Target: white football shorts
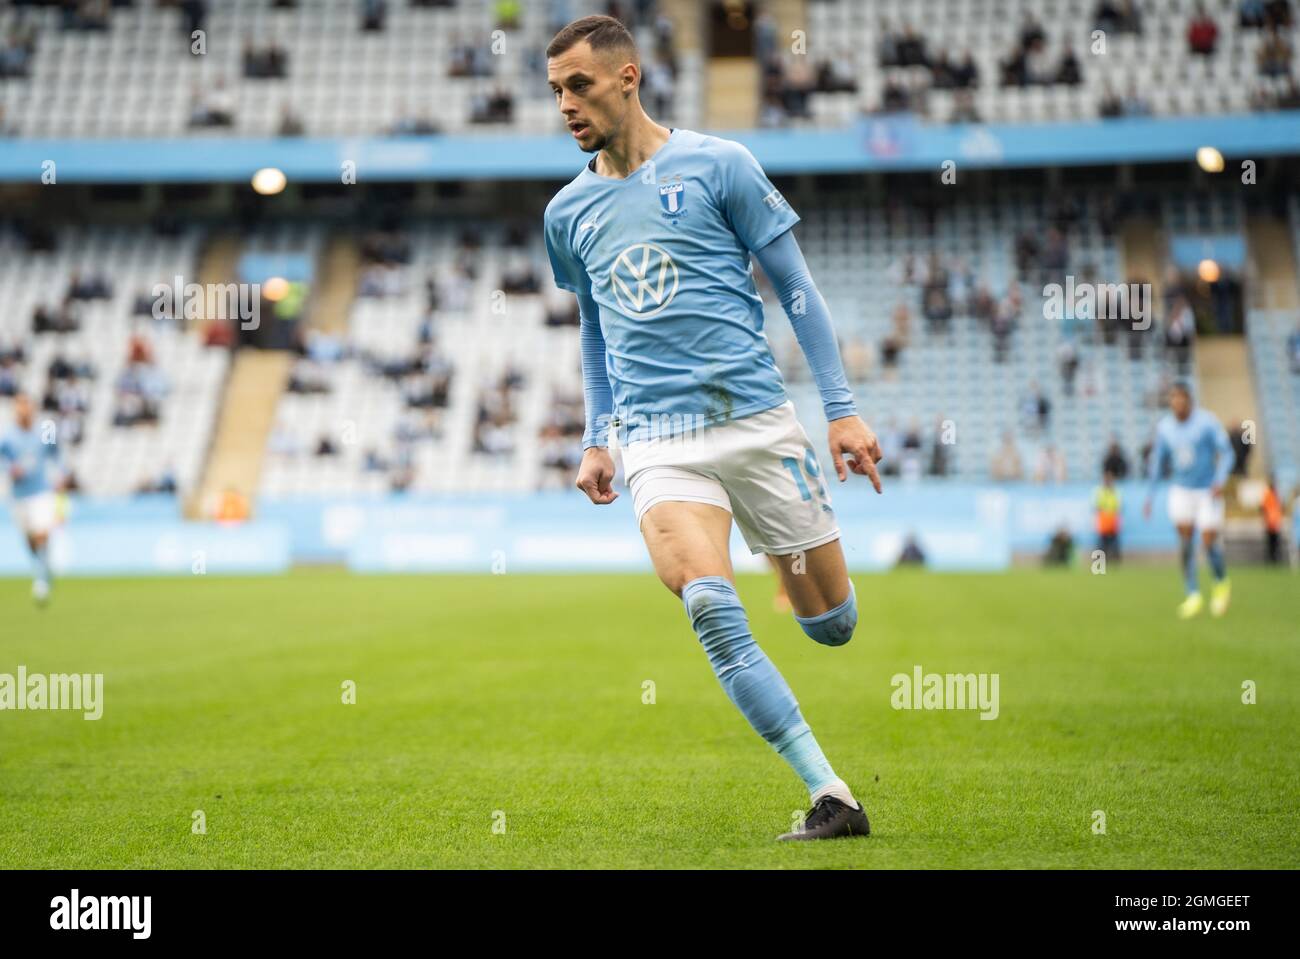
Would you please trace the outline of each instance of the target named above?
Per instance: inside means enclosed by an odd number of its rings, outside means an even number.
[[[796,417],[793,403],[788,401],[772,409],[674,436],[658,436],[628,444],[617,451],[622,460],[624,475],[632,493],[638,526],[648,509],[664,501],[700,502],[717,506],[731,512],[751,552],[781,555],[822,545],[840,537],[826,482],[811,443]]]
[[[1176,525],[1192,525],[1202,531],[1216,531],[1222,529],[1225,515],[1225,502],[1223,496],[1215,497],[1208,488],[1192,488],[1174,485],[1169,490],[1167,507],[1170,520]]]
[[[50,533],[57,524],[57,502],[54,492],[44,492],[24,497],[16,498],[13,505],[13,516],[15,524],[25,535],[41,535]]]

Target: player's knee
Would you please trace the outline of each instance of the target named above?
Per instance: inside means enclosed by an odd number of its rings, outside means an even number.
[[[721,611],[740,606],[739,599],[733,585],[722,576],[704,576],[695,578],[684,584],[681,589],[681,595],[687,614],[694,625],[717,614]]]
[[[841,646],[850,641],[856,628],[858,616],[855,592],[850,582],[850,595],[842,604],[820,615],[809,617],[795,617],[808,636],[820,644],[830,646]]]

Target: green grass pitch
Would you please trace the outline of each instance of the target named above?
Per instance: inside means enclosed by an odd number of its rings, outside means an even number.
[[[875,830],[868,840],[783,844],[772,841],[807,802],[803,786],[724,698],[678,602],[649,575],[361,577],[334,570],[299,571],[285,577],[62,581],[48,610],[36,611],[21,580],[0,580],[0,672],[103,672],[105,713],[96,723],[71,712],[0,712],[0,866],[7,868],[453,867],[902,868],[955,867],[1297,867],[1300,852],[1300,592],[1291,574],[1236,570],[1234,606],[1225,620],[1175,621],[1179,579],[1172,568],[1127,569],[1101,575],[1023,571],[991,576],[900,573],[856,578],[862,621],[849,646],[823,649],[771,608],[771,579],[745,575],[739,585],[759,641],[787,677],[828,756],[866,805]],[[890,677],[919,665],[927,672],[999,674],[1000,717],[986,722],[970,711],[893,710]],[[1245,680],[1257,683],[1257,704],[1242,704]],[[344,681],[356,682],[356,704],[342,703]],[[191,831],[194,811],[204,812],[206,835]],[[1095,810],[1105,813],[1105,834],[1093,832]],[[643,703],[645,681],[654,682],[654,703]]]

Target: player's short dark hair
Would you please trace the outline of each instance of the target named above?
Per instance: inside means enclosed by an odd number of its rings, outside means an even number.
[[[1171,393],[1175,392],[1182,393],[1190,399],[1192,396],[1192,391],[1191,384],[1185,380],[1180,379],[1173,382],[1169,388]]]
[[[557,33],[546,49],[547,59],[560,55],[584,40],[588,42],[594,52],[625,51],[632,62],[640,64],[635,41],[627,28],[616,18],[603,15],[591,15],[571,22]]]

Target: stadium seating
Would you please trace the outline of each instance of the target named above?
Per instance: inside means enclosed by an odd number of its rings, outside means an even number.
[[[887,83],[897,83],[909,90],[929,86],[929,71],[923,67],[881,67],[879,53],[883,33],[911,27],[925,42],[930,55],[945,53],[955,58],[969,51],[979,71],[980,85],[972,92],[975,110],[984,122],[1033,122],[1097,117],[1108,91],[1122,98],[1132,91],[1144,99],[1152,115],[1241,113],[1252,109],[1252,95],[1281,91],[1286,81],[1258,76],[1255,57],[1264,31],[1239,27],[1236,3],[1189,0],[1135,4],[1141,12],[1141,32],[1107,31],[1104,55],[1093,54],[1096,3],[1091,0],[934,0],[921,7],[909,0],[816,0],[807,4],[809,53],[815,60],[827,57],[850,62],[858,91],[812,94],[810,123],[837,126],[880,107]],[[1047,59],[1054,65],[1068,46],[1080,62],[1081,83],[1006,87],[999,84],[1000,62],[1012,51],[1030,12],[1045,30]],[[1188,50],[1187,27],[1195,11],[1203,5],[1219,27],[1215,53],[1199,57]],[[942,123],[951,117],[957,96],[954,90],[929,89],[925,102],[927,116]]]
[[[863,412],[878,428],[905,431],[915,420],[930,450],[936,420],[951,419],[957,433],[949,465],[950,473],[967,479],[987,478],[993,454],[1005,429],[1015,431],[1028,475],[1043,444],[1051,442],[1065,455],[1068,478],[1081,481],[1095,477],[1111,436],[1117,437],[1131,464],[1149,437],[1156,413],[1151,403],[1168,371],[1153,328],[1138,359],[1130,359],[1125,342],[1094,342],[1090,329],[1071,335],[1062,321],[1045,319],[1041,284],[1023,283],[1024,304],[1003,365],[992,364],[992,335],[978,320],[958,312],[948,333],[927,333],[917,287],[898,282],[898,264],[909,255],[922,259],[936,251],[948,266],[963,260],[998,297],[1017,276],[1013,239],[1023,231],[1040,236],[1047,228],[1048,211],[1042,197],[1027,194],[998,201],[976,200],[938,212],[932,236],[914,211],[896,214],[891,230],[878,227],[890,214],[859,200],[806,210],[800,234],[812,270],[833,314],[842,343],[879,343],[891,329],[891,313],[901,301],[912,313],[910,344],[901,351],[895,377],[881,369],[853,383]],[[1115,240],[1097,228],[1096,196],[1090,198],[1070,239],[1072,272],[1090,263],[1101,283],[1119,283],[1127,278]],[[784,371],[807,376],[778,305],[769,305],[769,331]],[[1034,383],[1047,395],[1052,407],[1051,428],[1041,433],[1026,426],[1020,408]],[[1067,396],[1057,364],[1065,340],[1073,341],[1081,359],[1073,396]],[[806,424],[824,422],[814,386],[805,382],[796,385],[796,403]]]
[[[1269,311],[1259,310],[1250,312],[1247,327],[1257,394],[1261,399],[1262,430],[1267,442],[1273,469],[1280,489],[1291,490],[1300,480],[1300,373],[1294,372],[1288,364],[1287,338],[1300,329],[1300,315],[1289,311]]]
[[[522,4],[518,21],[502,30],[492,0],[465,0],[432,8],[390,3],[381,30],[362,30],[360,7],[352,0],[312,0],[284,10],[265,0],[231,0],[209,6],[202,55],[194,53],[180,10],[136,6],[112,9],[105,30],[65,30],[58,9],[0,9],[0,38],[21,23],[36,28],[36,44],[24,76],[0,80],[3,124],[23,137],[159,137],[187,135],[273,136],[291,114],[299,131],[311,136],[377,135],[395,131],[555,133],[561,126],[542,76],[546,45],[564,12],[547,4]],[[935,87],[926,66],[881,66],[879,50],[886,34],[915,29],[930,55],[970,53],[980,75],[969,104],[984,122],[1034,122],[1098,117],[1108,97],[1143,101],[1142,110],[1154,115],[1242,113],[1296,94],[1288,77],[1262,75],[1255,60],[1267,32],[1239,26],[1236,3],[1225,0],[1204,4],[1219,29],[1215,51],[1205,56],[1190,53],[1186,32],[1198,0],[1138,5],[1142,15],[1139,31],[1111,29],[1105,35],[1105,53],[1093,53],[1096,4],[1087,0],[934,0],[921,16],[913,0],[808,0],[804,28],[811,62],[833,61],[858,87],[854,92],[813,92],[806,118],[781,121],[838,127],[879,109],[891,84],[905,89],[928,120],[948,122],[965,93]],[[1080,83],[1004,86],[1000,65],[1015,46],[1031,11],[1045,33],[1045,63],[1055,65],[1068,46],[1079,60]],[[694,129],[703,123],[705,64],[696,50],[680,50],[664,120]],[[283,55],[283,75],[245,77],[245,44],[260,50],[275,44]],[[475,123],[490,97],[503,90],[512,100],[510,115]],[[232,115],[230,125],[194,126],[194,116],[211,108]],[[637,30],[644,49],[651,49],[652,26]],[[472,69],[451,75],[469,48]],[[1295,46],[1295,26],[1282,32]]]
[[[89,364],[95,375],[77,378],[87,393],[87,411],[79,417],[81,437],[78,443],[60,443],[84,490],[101,494],[126,494],[169,473],[182,493],[193,487],[202,469],[230,356],[226,350],[205,348],[198,332],[136,310],[138,297],[149,297],[155,284],[171,285],[175,276],[193,277],[202,239],[200,231],[190,229],[177,236],[162,236],[142,227],[64,229],[56,234],[54,252],[32,252],[15,232],[0,233],[0,296],[7,307],[0,317],[0,343],[23,342],[27,354],[21,368],[21,386],[39,402],[50,385],[49,365],[59,355],[75,366]],[[133,335],[140,335],[165,386],[157,423],[123,426],[113,423]],[[32,317],[36,307],[59,308],[74,274],[86,279],[99,276],[109,281],[108,297],[78,301],[74,307],[80,323],[77,331],[32,333]],[[8,401],[3,399],[0,420],[8,420]]]
[[[393,270],[398,279],[388,296],[358,297],[353,306],[344,356],[316,366],[329,392],[283,395],[262,484],[263,495],[284,496],[307,492],[347,493],[385,491],[409,468],[409,489],[419,491],[529,489],[539,484],[538,433],[550,407],[552,370],[574,368],[577,355],[576,331],[546,328],[542,298],[534,294],[508,295],[501,291],[503,275],[511,265],[528,264],[539,279],[544,277],[540,233],[522,250],[506,246],[499,224],[450,224],[420,228],[410,234],[412,261]],[[427,313],[430,355],[451,368],[446,403],[430,407],[409,405],[403,391],[427,388],[422,378],[383,376],[375,364],[392,363],[421,356],[420,332]],[[512,369],[523,374],[510,392],[509,414],[493,433],[489,449],[475,449],[480,407]],[[472,255],[477,277],[463,280],[457,270],[461,235],[468,227],[479,233],[483,244]],[[425,281],[434,277],[441,291],[438,310],[428,312]],[[328,437],[338,452],[322,456],[314,453],[321,437]],[[376,454],[370,469],[365,467],[370,453]]]
[[[0,80],[0,101],[7,124],[26,137],[167,137],[187,135],[195,106],[216,100],[231,110],[234,125],[205,128],[202,135],[274,136],[280,128],[285,109],[293,113],[308,136],[381,135],[404,123],[433,122],[441,132],[549,133],[563,130],[544,76],[544,49],[555,28],[543,4],[524,4],[517,26],[500,32],[490,0],[462,0],[454,5],[426,8],[390,3],[383,30],[363,31],[356,0],[309,0],[292,9],[273,8],[268,0],[227,0],[212,4],[204,25],[205,53],[195,56],[178,10],[138,6],[112,10],[106,31],[62,30],[57,9],[0,10],[0,38],[24,17],[37,24],[37,43],[27,79]],[[679,55],[672,121],[689,127],[700,124],[702,70],[697,56]],[[286,77],[248,78],[243,74],[244,43],[260,48],[274,43],[286,54]],[[513,97],[512,119],[505,123],[472,123],[475,105],[501,88]],[[480,53],[487,76],[449,76],[457,46],[470,45]]]

